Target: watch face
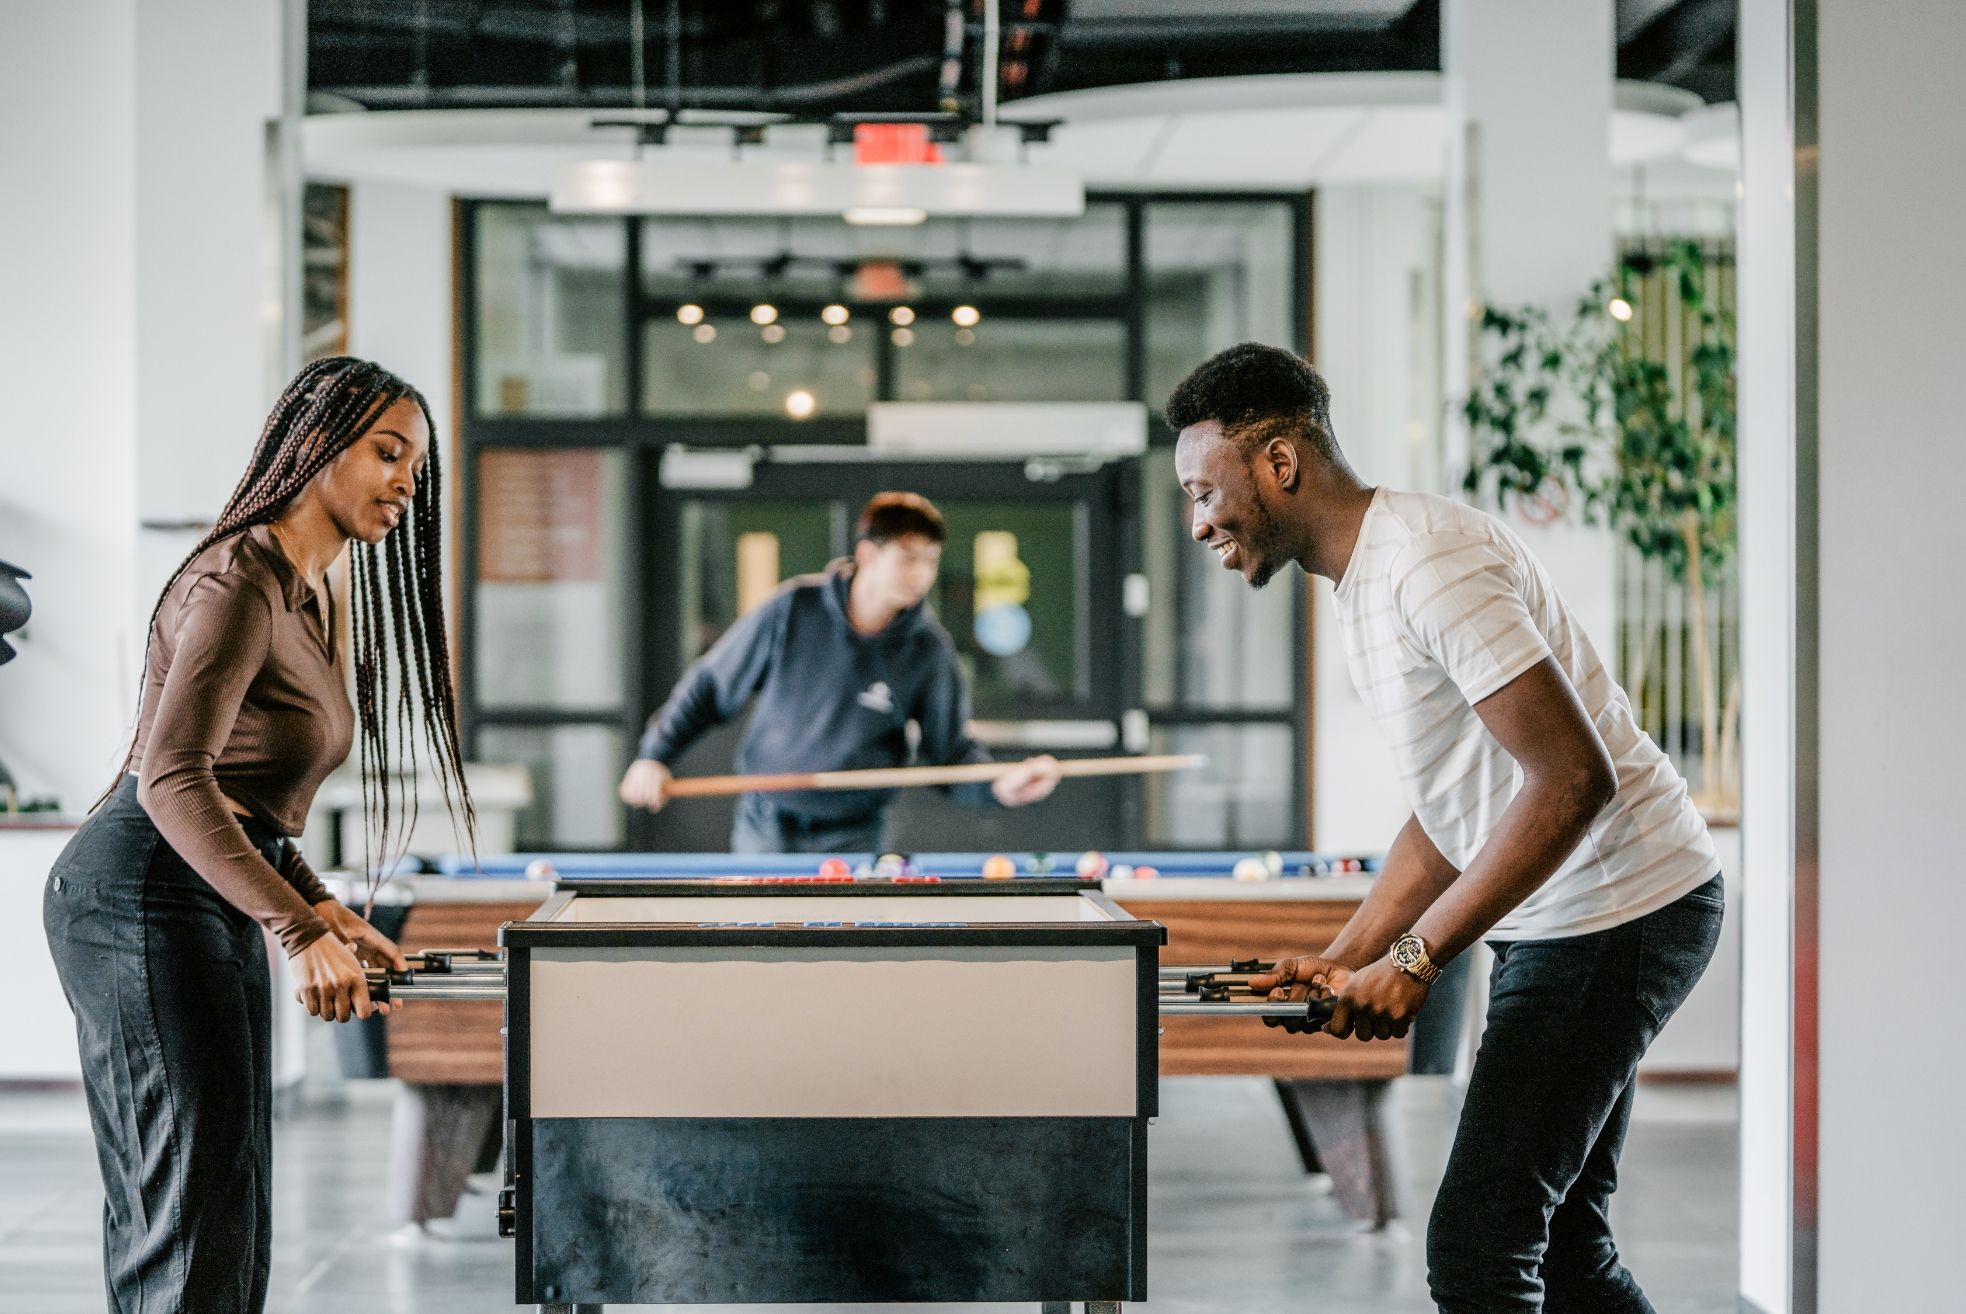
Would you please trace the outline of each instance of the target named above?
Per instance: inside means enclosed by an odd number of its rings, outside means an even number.
[[[1424,952],[1421,942],[1415,937],[1408,935],[1397,940],[1392,949],[1392,956],[1395,964],[1403,968],[1410,968],[1418,965]]]

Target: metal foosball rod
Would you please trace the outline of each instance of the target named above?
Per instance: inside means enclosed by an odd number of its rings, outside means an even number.
[[[1301,1002],[1277,1001],[1249,996],[1214,1002],[1184,996],[1180,998],[1165,998],[1160,1001],[1158,1011],[1161,1016],[1187,1016],[1280,1018],[1301,1020],[1320,1026],[1332,1017],[1333,1000],[1327,999],[1313,999]]]
[[[387,968],[366,968],[365,975],[371,1001],[379,1002],[418,1000],[472,1000],[502,1002],[506,998],[505,962],[495,951],[475,949],[430,949],[404,955],[410,969],[401,973]]]
[[[377,1002],[405,1002],[410,1000],[502,1002],[506,998],[505,962],[492,950],[427,950],[405,956],[411,967],[405,972],[373,967],[365,971],[370,998]],[[1248,991],[1245,980],[1223,980],[1219,977],[1246,977],[1253,964],[1240,962],[1222,967],[1209,966],[1162,968],[1157,1012],[1163,1016],[1290,1018],[1320,1024],[1331,1016],[1332,1000],[1316,999],[1301,1002],[1275,1001]]]

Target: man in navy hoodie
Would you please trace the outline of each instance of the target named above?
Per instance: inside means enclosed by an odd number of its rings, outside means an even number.
[[[666,801],[671,765],[701,734],[739,714],[754,695],[760,700],[735,761],[739,773],[813,772],[908,765],[907,723],[920,725],[919,759],[930,766],[986,761],[989,753],[966,733],[971,698],[952,641],[925,603],[938,571],[947,528],[929,500],[913,493],[887,492],[875,495],[859,516],[854,557],[815,575],[793,578],[742,619],[686,671],[663,707],[652,719],[618,793],[629,804],[659,811]],[[730,844],[735,853],[838,853],[883,850],[891,790],[748,793],[741,796]],[[961,802],[1020,807],[1048,797],[1060,779],[1056,759],[1039,755],[990,783],[955,786],[948,791]]]

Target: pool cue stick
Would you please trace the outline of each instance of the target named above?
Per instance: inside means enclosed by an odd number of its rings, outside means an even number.
[[[996,761],[957,765],[844,770],[823,772],[738,775],[672,778],[664,792],[667,798],[726,796],[749,792],[889,789],[992,781],[1022,767],[1022,761]],[[1203,755],[1143,755],[1058,760],[1061,777],[1080,777],[1159,773],[1192,769],[1207,765]]]

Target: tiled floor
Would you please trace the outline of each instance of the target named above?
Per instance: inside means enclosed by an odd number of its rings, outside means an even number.
[[[1428,1311],[1420,1230],[1451,1132],[1453,1093],[1441,1078],[1401,1082],[1396,1102],[1409,1224],[1382,1235],[1365,1233],[1343,1219],[1319,1178],[1303,1178],[1268,1082],[1236,1079],[1169,1079],[1152,1142],[1151,1302],[1129,1307],[1150,1314],[1220,1314],[1283,1311],[1419,1314]],[[385,1082],[310,1088],[277,1132],[274,1272],[270,1308],[276,1314],[486,1314],[511,1309],[511,1244],[495,1238],[490,1196],[469,1196],[458,1221],[467,1239],[401,1241],[372,1220],[383,1189],[390,1094]],[[1735,1314],[1736,1140],[1732,1089],[1645,1087],[1641,1092],[1615,1217],[1625,1256],[1662,1314]],[[35,1314],[97,1314],[105,1308],[99,1269],[100,1191],[80,1096],[69,1092],[0,1092],[0,1309]]]

